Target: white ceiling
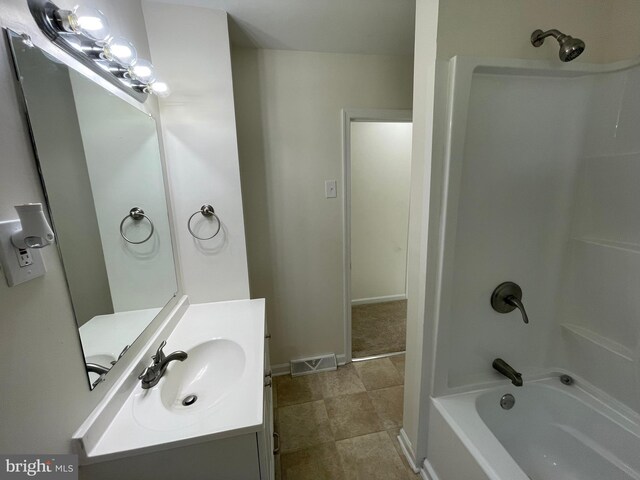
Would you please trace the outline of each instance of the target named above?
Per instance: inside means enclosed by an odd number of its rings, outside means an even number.
[[[176,4],[211,7],[226,11],[230,16],[230,35],[233,44],[248,47],[341,53],[404,55],[413,55],[414,33],[415,0],[160,0]]]

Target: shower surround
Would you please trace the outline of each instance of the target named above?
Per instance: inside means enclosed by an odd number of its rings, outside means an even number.
[[[640,406],[640,294],[640,215],[637,184],[640,179],[640,87],[640,67],[629,62],[599,65],[457,57],[450,62],[449,132],[443,208],[443,244],[440,280],[441,289],[436,347],[434,397],[442,397],[506,382],[490,365],[498,356],[524,374],[524,381],[570,372],[597,397],[636,421]],[[496,285],[509,280],[520,284],[530,323],[525,326],[518,311],[502,315],[492,310],[489,297]],[[443,432],[435,420],[429,428],[429,459]]]

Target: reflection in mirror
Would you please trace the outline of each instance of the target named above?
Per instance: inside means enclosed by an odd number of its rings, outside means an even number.
[[[171,298],[175,295],[177,288],[161,162],[155,122],[152,117],[134,107],[36,47],[26,45],[18,35],[8,32],[16,68],[25,102],[38,164],[79,330],[90,385],[95,386]]]

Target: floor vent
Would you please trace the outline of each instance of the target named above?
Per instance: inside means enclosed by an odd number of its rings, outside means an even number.
[[[337,360],[335,354],[329,354],[321,356],[290,361],[290,369],[292,377],[327,371],[332,371],[337,369]]]

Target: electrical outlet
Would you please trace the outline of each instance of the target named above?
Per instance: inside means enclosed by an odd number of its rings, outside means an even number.
[[[26,255],[21,255],[18,249],[15,248],[11,242],[11,235],[22,228],[19,220],[12,221],[0,222],[0,263],[8,284],[11,287],[15,286],[41,276],[45,274],[46,268],[42,256],[42,252],[38,249],[26,249]],[[27,260],[31,263],[23,265]]]
[[[33,264],[33,259],[30,253],[29,249],[15,249],[16,254],[18,258],[19,266],[21,267],[25,267]]]

